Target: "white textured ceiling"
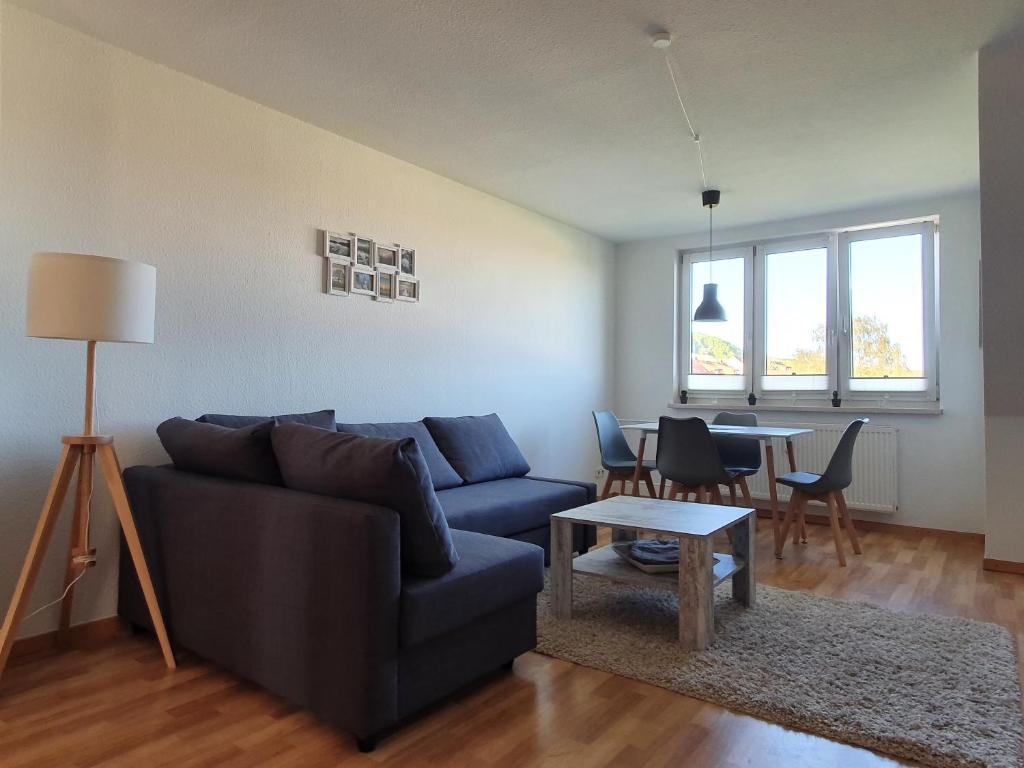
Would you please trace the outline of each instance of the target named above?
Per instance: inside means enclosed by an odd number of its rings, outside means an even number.
[[[703,135],[710,183],[724,190],[716,220],[724,227],[971,188],[977,185],[976,49],[1024,22],[1024,0],[277,0],[17,0],[17,4],[126,49],[390,154],[615,241],[699,229],[704,222],[695,149],[684,133],[661,53],[646,44],[649,25],[662,25],[676,36],[670,50],[696,128]]]

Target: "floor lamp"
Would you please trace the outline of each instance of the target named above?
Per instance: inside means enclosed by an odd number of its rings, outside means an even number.
[[[89,545],[89,520],[94,458],[98,461],[123,532],[167,667],[173,670],[175,662],[121,476],[120,467],[111,436],[93,434],[96,341],[153,343],[154,331],[156,271],[151,265],[98,256],[68,253],[38,253],[33,255],[29,276],[26,335],[36,337],[87,341],[84,426],[82,434],[62,436],[63,449],[0,633],[0,671],[2,675],[74,472],[78,467],[78,479],[58,638],[67,643],[74,584],[86,569],[95,564],[95,551]]]

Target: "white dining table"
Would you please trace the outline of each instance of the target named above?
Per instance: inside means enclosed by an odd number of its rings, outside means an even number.
[[[771,505],[772,523],[776,554],[780,554],[781,550],[779,538],[779,508],[776,481],[773,440],[785,440],[790,472],[796,472],[796,466],[793,439],[798,436],[812,433],[813,429],[805,428],[720,425],[708,424],[709,431],[714,435],[725,435],[756,440],[764,444],[765,460]],[[623,431],[635,431],[640,433],[636,466],[633,479],[633,495],[638,497],[647,438],[651,434],[658,435],[659,425],[657,421],[619,423]]]

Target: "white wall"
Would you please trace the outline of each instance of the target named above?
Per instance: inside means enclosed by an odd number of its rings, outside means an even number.
[[[981,361],[978,334],[979,201],[975,192],[950,197],[918,201],[871,210],[847,211],[798,220],[716,231],[715,240],[723,244],[936,214],[940,214],[941,394],[944,413],[938,416],[871,415],[872,423],[900,427],[900,510],[892,514],[854,513],[859,517],[908,525],[974,532],[984,530],[984,476]],[[618,246],[617,281],[619,309],[617,326],[616,411],[621,418],[654,418],[663,414],[679,416],[684,412],[667,409],[669,401],[678,402],[674,389],[675,267],[678,249],[706,246],[707,231],[667,238],[632,242]],[[851,414],[844,409],[842,413],[765,413],[764,420],[827,423],[847,422]],[[715,221],[727,219],[728,197],[723,195],[723,206]],[[685,411],[686,415],[709,415],[714,412]]]
[[[406,420],[431,415],[500,413],[537,473],[591,479],[596,449],[590,409],[613,402],[614,252],[610,244],[96,41],[7,4],[2,9],[2,131],[0,135],[0,419],[5,435],[0,444],[0,601],[6,606],[60,447],[59,435],[80,430],[85,344],[24,337],[24,298],[30,253],[39,250],[84,251],[145,261],[158,268],[157,343],[99,346],[98,416],[100,428],[116,435],[123,465],[165,461],[153,429],[164,418],[204,412],[275,413],[334,407],[342,420]],[[356,231],[417,246],[424,298],[420,304],[380,304],[365,298],[323,295],[317,230],[322,227]],[[78,594],[74,622],[109,616],[115,612],[116,536],[106,498],[97,503],[93,532],[102,560]],[[33,606],[59,595],[67,519],[57,534]],[[26,624],[23,635],[54,627],[55,609]]]
[[[1022,462],[1021,447],[1024,442],[1024,355],[1020,352],[1024,331],[1024,305],[1021,300],[1022,257],[1024,253],[1024,150],[1021,145],[1024,129],[1024,35],[989,45],[979,53],[979,122],[982,217],[981,238],[983,256],[985,409],[988,515],[985,557],[1024,564],[1024,509],[1019,484]]]

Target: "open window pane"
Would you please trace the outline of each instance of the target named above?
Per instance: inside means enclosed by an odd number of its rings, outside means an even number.
[[[734,389],[741,390],[745,388],[744,346],[745,314],[745,261],[742,257],[715,259],[712,267],[706,260],[691,262],[689,279],[690,297],[690,365],[688,383],[689,389]],[[692,322],[692,315],[703,299],[704,287],[709,281],[718,284],[718,299],[724,308],[727,318],[725,322]]]
[[[924,356],[925,352],[923,258],[923,238],[920,233],[851,241],[849,246],[850,338],[850,389],[869,390],[917,391],[926,389]]]
[[[828,249],[823,247],[766,253],[764,260],[765,322],[764,327],[765,353],[761,384],[763,390],[825,390],[829,387],[827,342],[828,304]]]

